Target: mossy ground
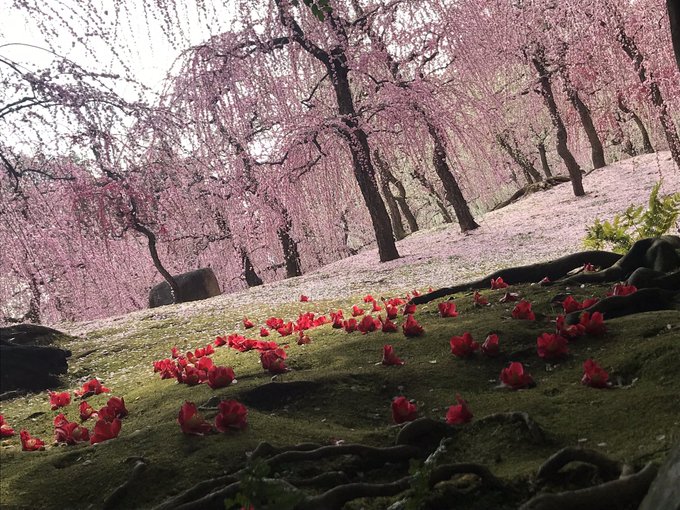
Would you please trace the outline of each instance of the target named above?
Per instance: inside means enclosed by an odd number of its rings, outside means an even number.
[[[476,418],[507,411],[525,411],[548,433],[548,444],[535,444],[518,430],[500,425],[462,426],[447,454],[449,460],[479,462],[510,483],[518,484],[517,501],[500,499],[492,494],[464,496],[456,486],[459,508],[513,508],[526,493],[527,481],[546,457],[563,446],[585,445],[618,460],[636,464],[661,459],[680,438],[680,399],[676,380],[680,363],[680,311],[646,313],[608,321],[608,335],[597,338],[585,337],[571,343],[571,354],[563,363],[547,364],[536,356],[535,344],[538,334],[555,329],[551,321],[559,311],[549,301],[560,289],[553,287],[519,286],[512,289],[533,303],[537,321],[521,321],[510,318],[511,304],[498,303],[503,291],[484,291],[493,305],[482,309],[473,307],[471,294],[456,295],[459,317],[443,319],[438,316],[436,302],[418,307],[416,317],[426,329],[425,336],[409,339],[400,333],[349,334],[326,325],[308,332],[313,343],[299,347],[294,336],[281,338],[275,333],[269,338],[289,344],[287,363],[293,371],[276,377],[276,381],[310,381],[314,384],[284,401],[249,406],[247,431],[229,435],[183,436],[175,419],[185,399],[204,405],[211,397],[240,399],[247,391],[272,381],[272,377],[261,369],[257,352],[240,353],[225,347],[215,349],[214,362],[233,366],[239,383],[215,391],[204,385],[188,387],[152,373],[152,360],[168,357],[172,346],[187,350],[206,345],[218,335],[238,331],[244,314],[260,325],[271,315],[294,319],[303,310],[323,313],[361,303],[361,295],[330,301],[236,308],[181,318],[168,307],[151,318],[91,333],[85,338],[65,340],[61,345],[73,351],[64,388],[74,390],[82,378],[99,377],[115,396],[124,396],[129,412],[119,438],[96,445],[50,446],[44,452],[22,452],[17,436],[3,441],[0,457],[0,500],[3,508],[99,508],[110,493],[128,478],[132,459],[143,456],[148,465],[119,508],[146,508],[204,479],[243,467],[247,453],[263,440],[279,447],[309,441],[327,444],[339,440],[382,446],[392,445],[398,428],[391,424],[390,400],[401,393],[419,404],[420,415],[442,419],[458,392],[468,401]],[[47,392],[3,402],[1,412],[17,432],[24,428],[49,443],[53,434],[52,419],[59,412],[50,410]],[[503,355],[493,360],[479,355],[464,361],[450,354],[449,337],[468,331],[480,342],[491,332],[498,333]],[[498,388],[498,372],[511,361],[522,361],[538,383],[532,390],[512,391]],[[621,386],[610,390],[596,390],[580,384],[584,359],[595,358]],[[390,343],[406,364],[400,368],[380,365],[384,343]],[[576,298],[605,295],[606,287],[594,286],[576,290]],[[352,508],[386,508],[388,501],[352,503]],[[77,419],[77,399],[63,410],[69,419]],[[95,408],[105,404],[108,394],[87,399]],[[389,476],[380,472],[366,477]],[[215,412],[203,412],[209,420]]]

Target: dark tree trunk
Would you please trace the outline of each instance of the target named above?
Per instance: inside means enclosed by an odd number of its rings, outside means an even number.
[[[379,173],[385,180],[387,188],[389,189],[389,183],[393,184],[397,189],[400,195],[396,196],[392,195],[400,208],[409,226],[411,233],[418,231],[419,229],[416,218],[409,206],[406,199],[406,191],[404,186],[401,182],[391,171],[385,160],[381,156],[378,150],[374,150],[374,156]]]
[[[239,250],[242,262],[243,274],[248,287],[252,287],[262,285],[263,283],[262,279],[258,276],[250,259],[247,250],[242,245]]]
[[[671,155],[676,165],[680,170],[680,139],[676,130],[674,122],[669,113],[658,84],[652,75],[647,73],[646,67],[644,63],[644,58],[637,45],[634,39],[627,34],[620,18],[617,18],[617,27],[616,25],[617,37],[623,50],[632,62],[635,70],[641,83],[649,88],[651,101],[655,107],[667,141]]]
[[[443,217],[445,223],[452,223],[453,219],[450,214],[448,210],[444,204],[442,198],[437,191],[434,186],[427,178],[423,173],[418,172],[414,170],[411,174],[429,193],[434,199],[435,203]]]
[[[578,114],[587,137],[591,146],[591,155],[594,170],[606,166],[606,162],[604,154],[604,149],[596,129],[589,109],[586,104],[582,101],[577,91],[573,86],[568,77],[565,70],[563,75],[565,90],[568,99]]]
[[[537,148],[539,155],[542,169],[544,173],[547,178],[552,178],[552,174],[547,158],[545,143],[541,141],[537,144]]]
[[[549,111],[552,123],[556,131],[556,149],[566,166],[571,179],[573,189],[575,196],[584,196],[585,194],[582,183],[582,174],[581,169],[568,147],[568,135],[555,101],[552,89],[549,72],[547,72],[543,47],[539,47],[530,58],[533,65],[539,76],[539,82],[541,89],[541,93]]]
[[[666,0],[667,9],[670,23],[671,37],[678,69],[680,72],[680,2],[677,0]]]
[[[617,102],[618,107],[621,111],[632,119],[638,128],[641,134],[643,147],[643,153],[649,154],[655,152],[653,147],[647,130],[644,124],[639,116],[626,105],[622,97],[620,95]]]
[[[448,165],[446,149],[443,141],[438,131],[429,119],[425,119],[427,124],[429,133],[434,145],[432,160],[436,172],[443,184],[447,201],[452,205],[456,214],[461,231],[464,232],[478,228],[479,226],[475,221],[470,211],[467,203],[459,187],[457,182]]]
[[[381,176],[381,188],[388,208],[395,239],[398,241],[406,237],[406,232],[404,228],[398,204],[390,188],[389,183],[386,179]]]
[[[30,290],[31,296],[29,300],[29,307],[22,320],[36,324],[40,324],[41,320],[40,310],[41,294],[38,281],[33,274],[30,281]]]
[[[511,134],[507,133],[501,133],[496,136],[496,139],[499,145],[513,160],[521,168],[527,179],[528,183],[539,182],[543,179],[540,174],[524,152],[519,148],[517,144],[511,142]]]
[[[286,277],[289,278],[303,275],[302,274],[301,265],[298,247],[297,243],[291,235],[292,222],[288,216],[285,217],[284,225],[278,229],[277,234],[282,246],[286,270]]]

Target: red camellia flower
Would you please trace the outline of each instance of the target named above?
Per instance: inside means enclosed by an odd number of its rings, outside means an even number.
[[[244,405],[235,400],[226,400],[220,402],[218,405],[219,412],[215,418],[215,428],[219,431],[224,433],[233,431],[242,430],[247,427],[247,410]]]
[[[352,310],[352,315],[353,317],[357,317],[363,315],[365,312],[365,310],[361,308],[360,309],[357,305],[353,305]]]
[[[584,327],[585,333],[592,336],[600,336],[606,334],[606,327],[603,321],[603,314],[600,312],[595,312],[591,314],[588,312],[583,312],[580,317],[579,324]]]
[[[463,358],[472,356],[474,352],[479,349],[479,344],[475,342],[469,332],[465,332],[462,336],[453,336],[450,340],[451,353],[458,357]]]
[[[399,396],[394,398],[391,405],[392,415],[394,422],[399,424],[417,419],[417,406],[403,396]]]
[[[498,356],[500,352],[498,334],[489,334],[486,338],[484,342],[481,347],[482,352],[486,355],[490,357],[494,357]]]
[[[111,392],[109,388],[103,386],[99,380],[94,378],[89,381],[85,383],[81,389],[74,392],[75,396],[84,397],[92,395],[97,395],[102,393],[106,393]]]
[[[379,315],[379,319],[382,324],[382,329],[383,333],[387,333],[396,332],[398,331],[397,325],[389,319],[389,318],[383,321],[382,317],[380,316]]]
[[[208,378],[207,383],[210,388],[215,389],[228,386],[232,383],[235,377],[234,371],[231,367],[221,366],[213,366],[208,371]]]
[[[589,263],[585,263],[583,267],[583,271],[586,272],[596,272],[597,270],[595,266],[593,264]]]
[[[118,437],[122,424],[121,419],[116,418],[111,421],[108,421],[104,419],[99,419],[95,424],[92,435],[90,437],[90,443],[94,444],[109,440]]]
[[[598,363],[591,359],[587,359],[583,364],[584,374],[581,380],[582,384],[597,388],[606,388],[610,385],[608,381],[609,375]]]
[[[408,315],[406,320],[402,326],[403,333],[407,337],[415,337],[420,336],[424,333],[424,329],[416,320],[413,315]]]
[[[405,303],[406,301],[401,298],[397,297],[396,297],[389,299],[386,303],[387,305],[397,307]]]
[[[392,320],[397,318],[398,314],[398,306],[386,305],[386,310],[387,319]]]
[[[400,366],[405,363],[394,353],[393,345],[389,345],[385,344],[383,348],[383,352],[382,365],[396,365]]]
[[[179,357],[180,353],[176,346],[173,346],[171,349],[171,356],[174,360],[175,359],[178,357]]]
[[[565,357],[569,353],[567,339],[558,334],[546,333],[542,333],[540,337],[537,338],[537,352],[539,357],[548,360],[553,360]]]
[[[28,431],[24,430],[20,430],[20,438],[22,446],[22,451],[33,451],[44,450],[45,443],[40,439],[36,437],[31,437]]]
[[[317,327],[325,324],[329,322],[329,318],[324,315],[322,315],[313,320],[313,327]]]
[[[206,357],[202,357],[197,361],[196,365],[195,365],[198,370],[206,371],[207,372],[214,364],[211,358]]]
[[[411,315],[416,313],[416,305],[414,304],[406,304],[404,307],[403,315]]]
[[[113,413],[114,417],[122,419],[126,417],[129,413],[125,406],[124,397],[116,397],[114,396],[109,399],[106,405]]]
[[[568,340],[572,340],[584,335],[585,333],[585,328],[582,324],[578,324],[567,326],[565,324],[565,316],[559,315],[556,319],[556,332],[560,335],[568,339]]]
[[[301,295],[300,298],[300,302],[309,302],[310,300],[310,298],[309,297],[305,295]]]
[[[227,337],[223,336],[217,336],[215,340],[214,341],[214,345],[218,347],[228,344]]]
[[[637,292],[637,287],[633,285],[627,285],[623,283],[618,283],[613,286],[611,290],[607,294],[607,296],[625,296]]]
[[[0,437],[9,437],[14,435],[15,433],[14,429],[6,423],[4,418],[1,414],[0,417]]]
[[[71,445],[75,444],[78,442],[88,441],[90,438],[88,429],[74,422],[69,422],[65,419],[59,423],[59,426],[55,426],[54,434],[56,442]]]
[[[357,326],[357,329],[364,334],[375,331],[377,327],[381,325],[380,321],[376,319],[369,315],[365,315],[362,319]]]
[[[457,317],[458,313],[456,310],[456,304],[452,301],[443,302],[438,304],[438,309],[440,316],[445,318],[448,317]]]
[[[270,333],[268,329],[263,327],[261,328],[260,329],[260,335],[261,337],[265,337],[269,336]]]
[[[516,319],[527,320],[535,320],[535,315],[531,308],[531,302],[524,300],[520,300],[514,308],[511,313],[512,317]]]
[[[346,332],[349,333],[356,331],[357,327],[357,323],[356,319],[352,318],[348,319],[343,322],[343,326]]]
[[[174,378],[177,376],[178,368],[176,363],[168,358],[166,359],[153,362],[154,368],[154,372],[160,372],[161,379],[165,379]],[[178,361],[182,359],[183,361],[184,357],[179,357]]]
[[[332,323],[332,328],[337,329],[342,329],[344,326],[343,322],[343,318],[337,315],[333,318]]]
[[[363,302],[366,303],[372,303],[376,301],[374,297],[372,295],[368,294],[363,298]]]
[[[372,312],[379,312],[383,309],[382,308],[377,302],[378,301],[373,301]]]
[[[502,369],[500,377],[502,384],[512,389],[518,389],[527,388],[533,385],[533,379],[530,374],[525,372],[522,363],[516,362],[511,362],[508,368]]]
[[[482,296],[478,291],[475,291],[473,297],[474,305],[478,307],[480,307],[489,305],[489,303],[486,297]]]
[[[244,317],[243,322],[244,328],[247,329],[253,328],[255,325],[251,320],[246,317]]]
[[[52,411],[59,408],[67,406],[71,400],[71,396],[69,392],[63,392],[59,393],[53,392],[49,392],[50,402]]]
[[[277,327],[277,332],[283,337],[291,335],[293,331],[294,326],[292,322],[289,321],[289,322],[282,326],[278,328]]]
[[[190,435],[203,435],[211,431],[211,425],[204,420],[202,416],[198,412],[196,406],[193,402],[185,401],[185,402],[180,409],[177,420],[183,433]]]
[[[285,324],[284,323],[283,319],[275,317],[269,317],[271,318],[267,319],[266,324],[270,329],[275,330],[283,326]]]
[[[496,290],[506,288],[508,287],[508,284],[503,281],[502,277],[499,277],[495,279],[491,279],[491,288],[492,290]]]
[[[562,303],[563,308],[565,313],[570,313],[587,308],[598,302],[598,298],[593,298],[587,299],[582,302],[576,301],[572,296],[568,296]]]
[[[81,421],[85,421],[89,419],[95,412],[94,408],[86,401],[82,401],[79,406],[79,412]]]
[[[473,416],[468,406],[467,401],[462,398],[458,393],[456,398],[458,405],[449,406],[446,416],[446,422],[451,425],[462,424],[468,423],[472,420]]]
[[[311,338],[302,331],[300,331],[298,341],[297,340],[298,345],[303,345],[310,344],[311,342]]]
[[[265,351],[261,353],[260,358],[263,369],[268,370],[270,373],[275,374],[285,373],[289,369],[285,364],[285,360],[287,356],[286,352],[282,349],[278,349]]]
[[[183,371],[178,373],[178,382],[186,384],[189,386],[193,386],[199,384],[204,376],[203,377],[202,371],[191,365],[187,365],[183,370]]]

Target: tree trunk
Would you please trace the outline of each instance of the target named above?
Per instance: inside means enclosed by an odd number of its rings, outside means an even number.
[[[31,275],[31,278],[29,286],[30,293],[29,306],[27,311],[24,315],[23,320],[29,322],[36,324],[41,324],[40,310],[41,294],[38,282],[35,275]]]
[[[461,232],[466,232],[480,227],[475,221],[464,198],[456,180],[448,165],[447,159],[447,155],[444,143],[438,131],[429,119],[425,118],[429,133],[434,145],[432,159],[435,170],[442,182],[445,190],[445,195],[447,200],[453,207],[457,217]]]
[[[525,175],[529,184],[542,181],[542,177],[533,164],[522,150],[518,147],[516,143],[511,143],[511,136],[508,132],[497,134],[496,139],[499,145],[513,160],[521,168]]]
[[[277,234],[282,246],[286,270],[286,277],[288,278],[300,276],[302,275],[301,264],[297,242],[292,238],[291,233],[292,223],[286,212],[284,224],[278,229]]]
[[[617,38],[621,45],[623,50],[632,62],[635,70],[641,83],[645,86],[649,87],[651,100],[657,111],[659,120],[663,128],[666,139],[673,159],[679,170],[680,168],[680,139],[676,130],[674,122],[669,113],[658,84],[651,73],[648,75],[644,62],[644,58],[637,45],[634,39],[627,34],[620,18],[616,18],[616,24]]]
[[[547,178],[552,178],[552,174],[547,158],[545,143],[541,141],[537,144],[537,148],[539,155],[543,172]]]
[[[424,174],[413,170],[412,175],[429,193],[434,199],[435,203],[443,217],[445,223],[452,223],[453,219],[450,214],[443,202],[443,200],[437,191],[434,186],[427,178]]]
[[[262,285],[263,283],[262,279],[258,276],[250,259],[247,250],[242,245],[239,250],[242,262],[243,271],[243,275],[248,286],[248,287],[252,287]]]
[[[641,134],[643,147],[643,153],[650,154],[654,152],[654,148],[653,147],[647,130],[639,116],[626,105],[621,95],[618,98],[617,104],[620,110],[631,118],[634,122],[638,128]]]
[[[671,37],[673,45],[677,67],[680,72],[680,2],[677,0],[666,0],[667,9],[670,23]]]
[[[393,195],[388,182],[381,174],[381,188],[388,208],[395,239],[398,241],[406,237],[406,233],[402,221],[400,210],[394,195]]]
[[[565,72],[563,72],[563,76],[566,94],[568,99],[578,114],[587,137],[591,146],[591,153],[593,168],[596,169],[606,166],[603,146],[596,129],[589,109],[579,96],[578,91],[574,88]]]
[[[400,180],[392,173],[387,163],[382,157],[377,149],[374,152],[374,156],[379,173],[386,179],[388,188],[390,183],[396,187],[400,195],[396,196],[392,195],[400,208],[402,213],[406,219],[411,233],[418,231],[419,229],[416,218],[408,204],[406,198],[406,191],[404,186]]]
[[[539,76],[539,83],[541,87],[541,93],[549,111],[552,123],[556,131],[556,148],[559,155],[565,163],[571,179],[573,189],[575,196],[584,196],[585,194],[582,183],[582,174],[581,169],[568,147],[568,135],[555,101],[549,75],[547,71],[546,66],[543,48],[539,47],[531,57],[531,61]]]

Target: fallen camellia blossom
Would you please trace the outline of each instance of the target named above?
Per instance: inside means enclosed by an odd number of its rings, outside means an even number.
[[[277,327],[277,332],[283,337],[291,335],[293,331],[294,327],[294,326],[293,322],[289,321],[289,322],[278,328]]]
[[[416,304],[406,304],[403,311],[403,315],[411,315],[416,313]]]
[[[566,314],[585,309],[600,301],[596,298],[591,298],[587,299],[582,302],[575,300],[571,295],[566,297],[562,304],[564,311]]]
[[[474,305],[478,307],[487,306],[489,305],[488,299],[482,295],[477,291],[475,291],[473,297]]]
[[[94,424],[93,432],[90,438],[90,443],[94,444],[109,440],[118,437],[122,426],[121,419],[114,418],[111,422],[101,418]]]
[[[633,285],[627,285],[624,283],[616,283],[612,288],[607,294],[608,297],[615,296],[625,296],[637,292],[637,287]]]
[[[512,317],[516,319],[525,320],[535,320],[535,315],[531,308],[531,302],[524,300],[520,300],[514,308],[511,313]]]
[[[217,430],[224,433],[236,430],[244,430],[247,426],[247,410],[244,405],[235,400],[226,400],[220,402],[218,405],[219,413],[216,415],[214,423]]]
[[[266,322],[267,327],[272,330],[276,330],[284,325],[284,323],[283,319],[275,317],[270,317]]]
[[[309,297],[305,295],[301,295],[300,298],[300,302],[309,302],[310,300],[310,298]]]
[[[297,340],[298,345],[303,345],[310,344],[311,342],[311,338],[302,331],[300,331],[298,341]]]
[[[45,443],[40,439],[36,437],[31,437],[28,431],[24,430],[20,430],[20,438],[22,446],[22,451],[36,451],[45,449]]]
[[[363,315],[365,312],[365,310],[361,308],[360,309],[357,305],[353,305],[352,310],[352,317],[357,317]]]
[[[89,419],[94,414],[96,417],[96,413],[93,407],[86,401],[82,401],[79,406],[79,412],[81,421],[85,421]]]
[[[59,393],[55,392],[49,392],[50,402],[52,411],[59,408],[64,407],[70,404],[71,398],[71,394],[68,391]]]
[[[198,370],[207,371],[214,366],[214,363],[211,358],[207,357],[202,357],[196,362],[195,366]]]
[[[390,306],[396,307],[400,306],[406,302],[403,298],[395,297],[388,300],[387,300],[386,304]]]
[[[254,327],[255,325],[251,320],[246,317],[244,317],[243,321],[243,325],[245,329],[249,329]]]
[[[107,402],[106,407],[110,409],[114,417],[121,419],[127,417],[129,413],[125,406],[124,397],[114,397],[116,396],[110,398]]]
[[[396,324],[388,318],[388,319],[383,320],[381,316],[379,316],[379,319],[382,324],[382,328],[383,333],[387,333],[396,332],[398,331],[398,328]]]
[[[260,358],[263,368],[273,374],[279,374],[284,373],[289,370],[285,363],[287,355],[283,349],[279,348],[278,349],[265,351],[261,352]]]
[[[383,365],[394,366],[394,365],[399,366],[404,365],[405,362],[398,357],[394,352],[394,349],[392,345],[386,344],[383,348],[383,354],[382,363]]]
[[[440,316],[444,318],[449,317],[457,317],[458,313],[456,310],[456,306],[455,302],[451,301],[446,301],[448,302],[443,302],[438,304],[438,309]]]
[[[344,321],[343,323],[343,327],[347,333],[351,333],[357,330],[357,323],[356,319],[352,318],[349,319]]]
[[[503,385],[515,390],[520,389],[527,388],[533,385],[534,383],[532,376],[525,372],[523,365],[519,362],[511,362],[509,367],[502,369],[500,376],[500,379]]]
[[[154,372],[160,372],[161,379],[168,379],[176,377],[179,369],[176,363],[171,359],[167,358],[167,359],[156,361],[153,362]],[[183,357],[179,357],[178,360],[183,359]]]
[[[414,403],[411,402],[403,396],[399,396],[394,398],[391,405],[392,416],[395,423],[399,424],[415,420],[418,414],[417,407]]]
[[[80,425],[75,422],[69,422],[65,419],[59,423],[59,426],[55,426],[54,433],[56,443],[64,443],[69,445],[73,445],[77,443],[90,440],[89,432],[87,428]]]
[[[398,316],[398,307],[396,306],[390,305],[386,305],[386,309],[385,309],[387,317],[387,319],[392,320],[397,318]]]
[[[580,317],[579,325],[583,326],[586,334],[593,336],[601,336],[606,334],[606,326],[603,321],[604,321],[603,314],[600,312],[595,312],[591,314],[588,312],[583,312]]]
[[[463,358],[472,356],[475,351],[479,349],[479,344],[475,342],[469,332],[465,332],[462,336],[453,336],[450,340],[451,353],[458,357]]]
[[[508,287],[508,284],[503,281],[502,277],[499,277],[495,279],[491,279],[491,288],[492,290],[496,290],[506,288]]]
[[[381,324],[379,320],[374,318],[369,315],[365,315],[362,319],[357,326],[357,330],[358,330],[364,334],[375,331]]]
[[[203,435],[211,431],[212,428],[210,424],[206,422],[198,412],[195,403],[186,400],[180,409],[177,420],[183,433],[190,435]]]
[[[596,272],[597,270],[597,269],[593,264],[589,263],[585,263],[582,269],[582,271],[587,272]]]
[[[582,384],[597,388],[606,388],[610,386],[609,380],[609,375],[598,363],[591,359],[587,359],[583,364],[584,374],[581,380]]]
[[[372,295],[368,294],[363,298],[363,302],[366,303],[372,303],[376,301],[374,297]]]
[[[424,329],[416,320],[413,315],[408,315],[406,321],[403,323],[402,328],[403,332],[406,337],[415,337],[420,336],[424,333]]]
[[[171,357],[174,359],[178,358],[180,356],[180,352],[176,346],[173,346],[171,349]]]
[[[187,365],[183,370],[178,372],[177,378],[178,382],[185,384],[189,386],[194,386],[201,383],[203,379],[207,378],[207,374],[193,366]]]
[[[0,417],[0,437],[9,437],[14,435],[15,433],[14,429],[6,423],[4,418],[1,414]]]
[[[378,312],[382,311],[382,307],[376,302],[378,301],[373,301],[372,312]]]
[[[456,394],[456,399],[459,405],[453,405],[449,407],[446,416],[446,421],[448,425],[464,424],[470,422],[474,416],[469,409],[467,401],[462,398],[459,394]]]
[[[569,352],[567,339],[558,334],[546,333],[542,333],[540,337],[537,338],[537,350],[538,356],[542,358],[542,359],[551,360],[559,359],[565,357]]]
[[[490,357],[494,357],[498,356],[500,352],[499,343],[498,344],[499,339],[497,334],[489,334],[486,338],[484,342],[481,347],[482,352],[486,355]]]
[[[225,345],[228,343],[227,337],[223,336],[217,336],[215,340],[214,341],[214,345],[218,347]]]
[[[94,378],[89,381],[85,383],[81,389],[74,391],[74,395],[80,397],[84,397],[92,395],[97,395],[102,393],[106,393],[111,392],[109,388],[103,386],[99,380]]]
[[[268,329],[263,327],[261,328],[260,329],[260,337],[265,337],[269,336],[270,333]]]
[[[575,324],[567,326],[565,324],[565,316],[559,315],[556,319],[556,332],[560,335],[568,339],[568,340],[572,340],[584,335],[585,333],[585,327],[580,324]]]

